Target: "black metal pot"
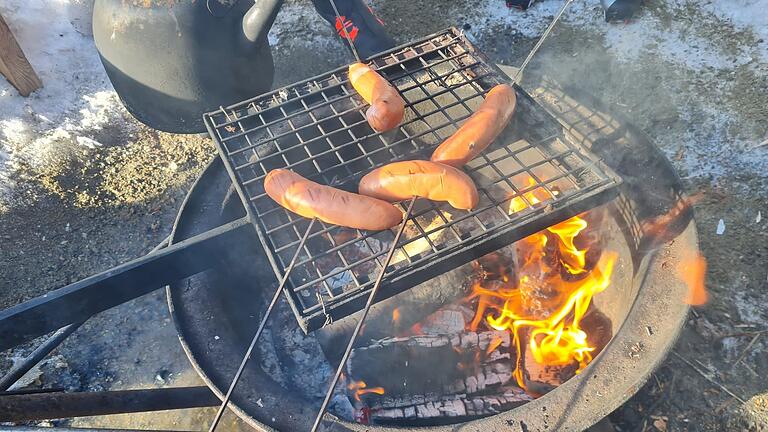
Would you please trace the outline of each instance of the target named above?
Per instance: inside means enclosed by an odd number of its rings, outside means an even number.
[[[605,20],[608,22],[629,20],[638,12],[642,3],[642,0],[601,0],[605,15]]]
[[[199,133],[205,130],[202,120],[203,113],[219,106],[226,106],[252,95],[259,94],[271,88],[274,70],[272,57],[266,36],[284,0],[256,0],[255,4],[241,0],[96,0],[93,12],[93,31],[95,43],[108,76],[120,98],[130,113],[140,121],[156,129],[178,133]]]

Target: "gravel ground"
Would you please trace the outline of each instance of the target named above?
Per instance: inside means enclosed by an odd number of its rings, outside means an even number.
[[[523,87],[536,85],[543,74],[590,92],[628,114],[669,156],[690,192],[701,192],[704,198],[695,206],[702,251],[709,261],[707,281],[712,301],[693,313],[673,353],[648,383],[610,418],[623,431],[666,430],[765,430],[768,364],[768,288],[768,169],[768,120],[768,52],[761,28],[747,26],[742,18],[707,1],[651,1],[634,23],[610,26],[601,21],[596,1],[577,2],[527,71]],[[89,147],[70,140],[53,140],[44,160],[22,159],[10,177],[0,176],[5,193],[0,210],[0,307],[4,308],[146,253],[168,234],[183,195],[215,150],[206,137],[162,134],[140,125],[118,106],[104,126],[88,135],[102,145]],[[154,292],[94,317],[63,344],[28,380],[30,387],[64,387],[70,390],[119,389],[200,384],[179,346],[162,292]],[[501,64],[519,64],[560,3],[546,0],[525,13],[507,10],[502,0],[437,2],[433,0],[378,0],[372,4],[402,43],[449,26],[463,26],[481,49]],[[333,34],[305,3],[288,1],[270,38],[276,61],[276,84],[286,84],[350,61]],[[208,408],[163,414],[106,416],[53,424],[110,427],[144,427],[201,430],[212,413]],[[30,350],[31,345],[17,348],[0,356],[0,371]],[[725,2],[764,13],[764,0]],[[0,137],[0,156],[12,146],[7,135]],[[245,428],[231,416],[226,423],[228,431]],[[698,363],[698,373],[680,359]],[[88,2],[74,2],[86,12]],[[737,399],[712,382],[726,386]],[[720,220],[726,231],[717,235]]]

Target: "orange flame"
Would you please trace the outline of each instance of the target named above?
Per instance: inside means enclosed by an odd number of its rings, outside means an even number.
[[[688,304],[694,306],[700,306],[706,304],[708,300],[708,292],[705,286],[705,278],[707,266],[706,260],[699,252],[693,253],[690,252],[682,257],[676,269],[678,278],[684,282],[688,287],[688,292],[684,301]]]
[[[503,342],[502,338],[497,336],[491,342],[488,346],[486,350],[486,355],[489,355],[499,347]]]
[[[511,330],[517,350],[517,360],[514,375],[521,388],[526,388],[522,359],[528,349],[536,363],[555,366],[578,364],[577,373],[584,369],[592,359],[596,348],[581,325],[582,320],[588,311],[594,295],[608,288],[618,255],[612,252],[605,252],[591,271],[587,266],[587,248],[579,249],[574,241],[588,226],[588,222],[579,215],[523,239],[518,243],[517,270],[518,280],[512,286],[506,278],[503,288],[489,289],[481,283],[476,283],[467,301],[477,300],[476,314],[469,327],[473,332],[483,323],[494,330]],[[513,197],[510,202],[509,213],[518,212],[528,207],[543,202],[553,196],[540,186]],[[563,279],[560,269],[579,278]],[[529,189],[537,184],[531,177],[528,181]]]
[[[383,387],[377,387],[367,388],[366,382],[362,381],[352,382],[346,387],[350,390],[354,392],[354,397],[356,401],[361,401],[361,396],[365,394],[375,394],[382,395],[386,393]]]

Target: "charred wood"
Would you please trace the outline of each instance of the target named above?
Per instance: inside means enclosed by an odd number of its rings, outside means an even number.
[[[461,421],[466,421],[476,418],[491,415],[511,409],[531,401],[532,397],[519,388],[510,386],[501,389],[493,395],[472,395],[460,394],[435,397],[429,400],[414,400],[412,405],[390,406],[378,405],[369,407],[369,420],[375,424],[387,424],[408,419],[409,423],[438,424],[440,419],[452,422]]]
[[[368,346],[354,349],[347,364],[347,376],[354,382],[365,382],[368,387],[380,387],[384,389],[384,396],[373,394],[362,395],[363,402],[370,403],[384,399],[389,400],[389,406],[416,405],[415,398],[423,398],[429,394],[445,395],[461,393],[473,394],[506,384],[512,377],[514,356],[509,333],[501,331],[467,332],[451,335],[420,335],[380,340]]]

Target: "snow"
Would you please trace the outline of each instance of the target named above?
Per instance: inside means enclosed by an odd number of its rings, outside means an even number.
[[[0,10],[45,86],[27,98],[22,98],[8,82],[0,79],[0,211],[12,201],[15,182],[23,178],[25,167],[34,167],[56,158],[58,152],[78,147],[92,149],[100,146],[95,134],[124,112],[101,65],[91,36],[89,19],[92,0],[5,0],[0,3]],[[760,65],[768,61],[768,25],[766,0],[663,0],[652,5],[683,13],[694,13],[693,19],[706,19],[735,29],[753,43],[731,44],[728,52],[728,42],[696,33],[684,22],[666,22],[646,10],[631,24],[605,24],[599,0],[580,0],[572,3],[563,17],[563,23],[588,28],[602,36],[605,48],[621,62],[631,63],[651,54],[687,70],[697,72],[728,70],[744,65]],[[562,4],[562,0],[542,0],[525,12],[506,8],[501,0],[480,0],[471,6],[474,13],[467,21],[471,26],[470,33],[485,33],[501,27],[529,38],[540,35]],[[296,44],[318,48],[335,47],[338,42],[326,23],[317,15],[309,2],[286,2],[269,34],[270,45],[277,47]],[[704,156],[711,151],[720,151],[722,143],[711,143],[686,155],[690,175],[701,175],[711,170],[720,171],[728,168],[709,166]],[[717,106],[702,107],[712,122],[706,127],[724,131],[733,120]],[[748,151],[740,153],[739,160],[756,170],[766,168],[765,163],[753,161]],[[310,39],[294,37],[300,30],[308,27],[313,35]],[[681,116],[693,118],[701,115],[681,107]],[[723,139],[734,141],[724,133]]]
[[[501,0],[484,0],[477,3],[477,12],[474,18],[468,21],[472,28],[469,33],[475,33],[478,29],[483,31],[492,26],[505,25],[509,27],[513,33],[518,33],[526,37],[536,37],[542,33],[562,6],[563,0],[546,0],[535,4],[524,12],[516,9],[507,8]],[[596,22],[603,19],[603,15],[599,0],[580,0],[572,3],[561,17],[561,21],[574,24],[584,24],[590,22]]]
[[[706,0],[700,2],[700,7],[715,16],[730,23],[737,29],[744,31],[750,32],[754,35],[756,42],[754,48],[763,60],[768,60],[768,3],[764,0]]]
[[[105,125],[123,109],[102,67],[92,38],[88,32],[91,2],[83,0],[4,0],[0,5],[0,12],[16,37],[22,49],[43,83],[43,87],[25,99],[5,80],[0,80],[0,210],[9,204],[14,183],[19,178],[22,165],[35,165],[51,159],[55,153],[61,150],[61,143],[91,147],[95,143],[87,136]]]

